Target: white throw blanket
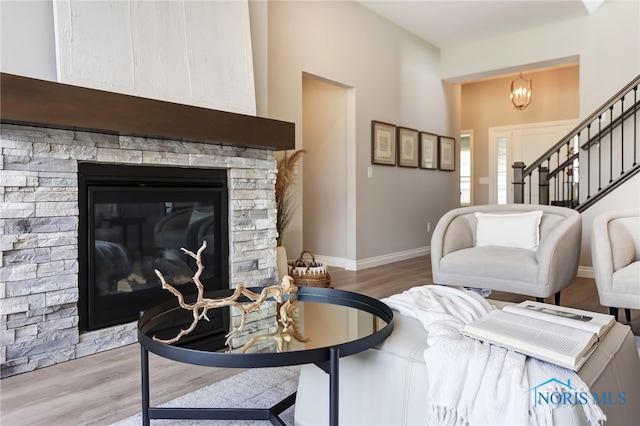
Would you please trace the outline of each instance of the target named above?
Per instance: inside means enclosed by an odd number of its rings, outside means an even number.
[[[479,318],[486,313],[495,308],[475,292],[451,287],[429,285],[414,288],[381,300],[400,314],[420,320],[428,333],[427,342],[429,346],[424,352],[424,358],[429,370],[425,425],[552,425],[552,404],[543,403],[535,404],[531,389],[553,378],[565,383],[570,380],[572,392],[589,392],[588,387],[576,373],[570,370],[461,335],[464,324]],[[606,418],[599,406],[591,403],[580,405],[591,425],[603,424]],[[554,387],[545,384],[545,390],[562,392],[567,390],[558,384]]]

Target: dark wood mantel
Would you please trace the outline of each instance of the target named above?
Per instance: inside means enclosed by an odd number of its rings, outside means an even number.
[[[41,80],[4,73],[0,73],[0,115],[2,123],[18,124],[123,135],[150,137],[164,139],[189,140],[278,150],[295,149],[295,127],[293,123],[156,100]]]

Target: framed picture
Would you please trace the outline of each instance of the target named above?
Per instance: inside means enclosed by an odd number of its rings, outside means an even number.
[[[426,132],[419,132],[419,148],[420,158],[419,167],[425,169],[437,169],[438,163],[438,136],[434,134]]]
[[[396,166],[396,126],[394,125],[377,121],[372,121],[372,164],[388,165],[392,166]]]
[[[398,141],[398,165],[402,167],[418,167],[418,159],[419,155],[418,148],[418,131],[411,129],[402,127],[398,127],[398,133],[397,137]]]
[[[455,139],[450,137],[443,136],[439,136],[439,169],[446,171],[455,171]]]

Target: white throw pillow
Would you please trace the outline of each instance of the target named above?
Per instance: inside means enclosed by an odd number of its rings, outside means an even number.
[[[523,213],[474,213],[477,219],[476,242],[476,246],[492,246],[509,247],[536,250],[540,240],[539,226],[543,212],[539,210]]]

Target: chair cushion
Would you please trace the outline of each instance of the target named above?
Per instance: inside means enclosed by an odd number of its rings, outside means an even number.
[[[639,279],[640,275],[640,261],[636,261],[623,268],[620,269],[613,274],[612,285],[612,292],[622,295],[635,295],[637,301],[640,303],[640,283]],[[638,305],[639,309],[640,305]]]
[[[514,248],[496,247],[473,247],[467,249],[459,250],[444,256],[440,263],[440,273],[454,273],[458,275],[467,275],[471,277],[495,277],[496,279],[509,280],[516,282],[537,283],[538,266],[535,252],[531,250]]]

